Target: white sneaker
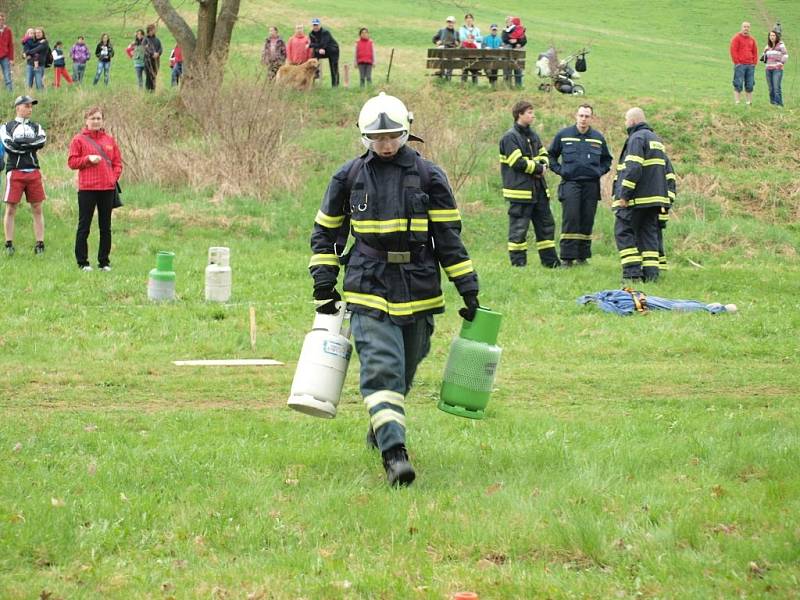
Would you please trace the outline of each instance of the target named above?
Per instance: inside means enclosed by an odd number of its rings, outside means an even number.
[[[82,271],[89,272],[93,270],[91,266],[87,265],[80,267],[81,272]]]
[[[112,270],[111,266],[110,265],[106,265],[98,268],[100,269],[98,270],[108,272]]]

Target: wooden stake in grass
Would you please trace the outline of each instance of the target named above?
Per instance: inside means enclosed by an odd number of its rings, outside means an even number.
[[[256,343],[256,323],[255,308],[252,304],[249,306],[250,328],[250,336],[251,350],[255,351]]]

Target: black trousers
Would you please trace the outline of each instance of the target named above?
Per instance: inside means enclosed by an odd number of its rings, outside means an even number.
[[[145,55],[144,61],[145,63],[145,89],[151,91],[155,91],[156,85],[156,81],[159,68],[159,60]]]
[[[559,200],[562,204],[562,221],[560,241],[560,254],[562,260],[587,259],[591,257],[591,236],[598,203],[600,199],[600,180],[587,180],[585,181],[562,181],[558,189]]]
[[[75,255],[78,266],[89,266],[87,242],[95,209],[97,209],[99,226],[98,266],[102,267],[110,264],[109,257],[112,243],[111,220],[113,199],[115,189],[102,191],[86,190],[78,191],[79,216],[75,244]]]
[[[331,83],[332,87],[339,87],[339,70],[338,65],[339,55],[337,54],[335,55],[330,55],[328,58],[329,65],[331,77]]]
[[[643,279],[647,281],[655,281],[659,275],[659,237],[660,230],[658,216],[660,211],[659,207],[649,207],[647,208],[619,208],[615,214],[615,238],[620,257],[622,268],[622,275],[624,279]]]
[[[523,266],[527,264],[527,235],[529,227],[532,221],[536,240],[536,246],[542,264],[547,267],[558,267],[559,261],[555,248],[554,234],[555,230],[555,223],[548,201],[538,200],[534,202],[510,202],[508,210],[509,222],[508,245],[509,256],[511,264],[515,266]]]

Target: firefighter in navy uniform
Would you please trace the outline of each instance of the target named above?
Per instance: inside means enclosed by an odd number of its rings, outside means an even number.
[[[597,205],[601,198],[600,178],[611,169],[612,158],[605,139],[601,133],[591,127],[593,108],[588,104],[582,104],[576,112],[576,125],[565,128],[557,133],[549,147],[550,169],[562,178],[558,188],[558,197],[562,204],[562,223],[560,241],[560,255],[563,267],[570,267],[576,264],[585,264],[591,256],[591,240]]]
[[[499,146],[503,196],[509,203],[508,213],[509,217],[508,251],[512,266],[521,267],[527,265],[527,234],[530,223],[533,224],[540,261],[545,267],[556,268],[561,266],[555,248],[555,224],[549,204],[549,193],[544,176],[549,164],[548,155],[538,136],[530,127],[534,120],[533,107],[529,101],[519,101],[511,108],[515,124],[501,138]]]
[[[363,104],[358,123],[367,152],[342,166],[331,179],[316,217],[311,240],[312,256],[309,266],[314,282],[314,297],[318,312],[333,313],[340,298],[335,288],[341,262],[345,266],[344,299],[352,312],[351,327],[361,364],[360,389],[369,414],[368,444],[380,449],[389,485],[409,485],[416,477],[405,446],[406,417],[404,402],[418,365],[428,352],[434,325],[433,315],[444,311],[444,299],[440,285],[440,265],[456,287],[466,306],[458,312],[467,320],[472,320],[478,307],[478,277],[460,237],[461,217],[444,171],[407,146],[411,117],[402,100],[382,93]],[[347,255],[340,260],[339,255],[351,231],[355,241]]]
[[[676,176],[670,160],[666,157],[666,169],[667,191],[670,202],[669,207],[661,207],[659,214],[659,269],[661,272],[669,269],[665,250],[663,237],[670,217],[670,212],[674,203],[677,191]]]
[[[654,281],[659,278],[659,249],[660,231],[659,218],[662,208],[669,208],[670,202],[667,169],[668,160],[663,143],[646,122],[644,113],[641,108],[635,107],[626,111],[625,120],[628,136],[618,162],[613,195],[612,207],[615,213],[615,238],[621,261],[623,279],[633,282]]]

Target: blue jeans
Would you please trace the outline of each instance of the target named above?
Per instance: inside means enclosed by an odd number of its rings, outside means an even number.
[[[104,77],[104,81],[105,85],[108,85],[110,77],[110,61],[107,62],[99,61],[93,82],[95,86],[99,81],[102,74]]]
[[[85,72],[86,68],[86,63],[73,63],[73,80],[79,84],[83,82]]]
[[[144,87],[144,68],[145,70],[144,64],[140,66],[134,66],[138,86],[140,89]]]
[[[769,89],[770,101],[773,105],[783,106],[781,85],[782,85],[783,69],[774,69],[772,70],[766,70],[766,78]]]
[[[34,68],[32,64],[26,64],[26,80],[28,88],[36,87],[38,89],[43,89],[44,85],[43,81],[44,71],[44,67],[42,66]]]
[[[0,59],[0,69],[1,67],[5,84],[7,90],[10,91],[13,89],[12,76],[10,62],[9,58],[5,57]]]
[[[401,326],[394,323],[387,317],[379,319],[354,312],[351,319],[352,331],[361,365],[360,380],[360,390],[369,413],[371,426],[374,431],[380,450],[384,451],[397,445],[405,443],[405,416],[404,399],[409,390],[418,365],[430,350],[430,338],[434,328],[433,315],[424,316],[406,325]]]
[[[747,92],[752,92],[754,87],[754,79],[755,65],[741,64],[736,64],[734,69],[733,86],[737,92],[741,92],[743,88]]]
[[[177,62],[171,71],[171,86],[174,87],[178,85],[180,81],[182,74],[182,62]]]

